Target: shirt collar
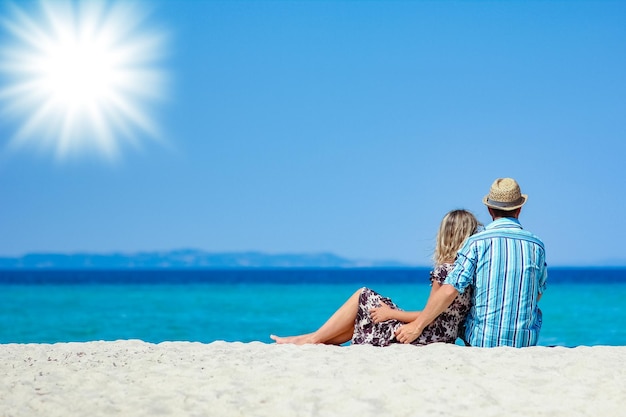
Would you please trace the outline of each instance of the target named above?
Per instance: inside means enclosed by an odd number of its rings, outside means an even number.
[[[493,222],[486,226],[485,230],[500,228],[516,228],[523,229],[518,219],[514,218],[500,218],[493,221]]]

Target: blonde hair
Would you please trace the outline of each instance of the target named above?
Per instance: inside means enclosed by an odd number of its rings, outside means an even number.
[[[440,225],[436,240],[436,245],[433,257],[435,264],[448,263],[453,263],[456,257],[457,252],[468,237],[477,232],[481,225],[472,213],[466,210],[453,210],[445,215]]]

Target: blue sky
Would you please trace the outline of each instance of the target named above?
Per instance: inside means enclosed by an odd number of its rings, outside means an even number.
[[[122,145],[115,159],[79,152],[60,159],[47,148],[7,146],[27,114],[0,113],[0,256],[14,256],[32,252],[128,252],[193,248],[209,251],[262,251],[270,253],[329,252],[354,259],[395,260],[428,266],[440,218],[451,209],[466,208],[488,223],[488,214],[481,201],[495,177],[515,177],[530,198],[521,215],[522,225],[545,240],[549,265],[626,265],[626,255],[621,240],[624,235],[626,107],[626,2],[587,1],[420,2],[368,1],[272,2],[154,1],[142,29],[167,34],[161,57],[153,65],[168,76],[163,99],[143,102],[160,133],[160,141],[144,133],[135,134],[136,145]],[[0,48],[15,44],[12,35],[5,29],[0,36]],[[10,16],[10,2],[1,1],[0,14]],[[25,12],[37,12],[37,4],[19,3]],[[5,89],[14,80],[4,74],[0,79]]]

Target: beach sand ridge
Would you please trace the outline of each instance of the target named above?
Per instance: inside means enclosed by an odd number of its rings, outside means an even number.
[[[261,343],[215,342],[207,344],[188,342],[167,342],[156,344],[129,339],[128,341],[44,344],[0,344],[0,416],[156,416],[160,415],[237,416],[409,416],[430,415],[471,416],[626,416],[626,347],[601,346],[568,348],[535,347],[522,349],[504,348],[482,349],[440,344],[426,346],[394,345],[384,348],[365,346],[278,345]]]

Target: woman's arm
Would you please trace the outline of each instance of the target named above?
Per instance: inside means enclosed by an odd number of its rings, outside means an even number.
[[[370,309],[370,314],[373,321],[377,323],[393,319],[406,323],[413,322],[418,318],[420,311],[404,311],[390,308],[389,306],[383,303],[380,307]],[[438,282],[433,282],[429,298],[442,286]]]
[[[369,310],[372,319],[374,323],[378,323],[383,322],[389,320],[397,320],[406,323],[411,322],[417,319],[419,312],[412,312],[393,309],[387,305],[383,303],[381,307],[374,308]]]

